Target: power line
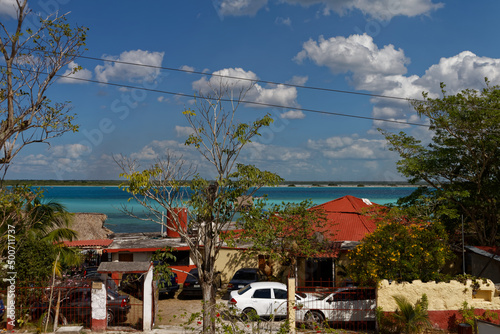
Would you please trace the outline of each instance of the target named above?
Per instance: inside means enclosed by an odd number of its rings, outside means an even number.
[[[331,112],[322,110],[304,108],[300,108],[273,104],[253,101],[239,100],[237,102],[241,103],[274,108],[290,109],[314,113],[336,116],[347,117],[352,118],[386,122],[407,125],[411,125],[427,127],[429,126],[425,124],[406,122],[365,116],[344,114],[344,113]],[[192,98],[197,98],[196,94],[191,94],[175,92],[129,85],[107,82],[97,80],[74,77],[57,74],[55,76],[57,77],[91,83],[101,84],[111,86],[124,88],[141,90],[145,91]],[[234,100],[221,98],[220,102],[234,102]],[[36,72],[28,69],[18,69],[19,71]],[[0,68],[7,68],[3,65],[0,65]],[[42,74],[48,74],[46,73],[38,72]]]
[[[75,58],[80,58],[113,63],[157,69],[193,74],[197,74],[205,76],[211,76],[223,78],[262,83],[274,85],[280,85],[288,87],[300,88],[305,89],[322,91],[338,93],[355,95],[379,98],[399,100],[410,101],[421,101],[421,100],[402,97],[384,95],[351,91],[321,87],[300,85],[295,84],[272,81],[257,79],[252,79],[241,77],[203,72],[192,70],[183,69],[168,67],[122,61],[103,58],[79,55],[75,55]],[[47,53],[51,53],[48,51],[37,50],[25,48],[26,50]]]

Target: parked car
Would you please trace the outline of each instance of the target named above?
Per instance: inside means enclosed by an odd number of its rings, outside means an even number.
[[[182,288],[181,294],[184,296],[202,296],[202,291],[201,285],[199,282],[199,276],[197,268],[193,268],[187,275]],[[220,272],[217,271],[215,281],[216,289],[219,289],[221,286],[221,277]]]
[[[376,306],[375,295],[375,290],[370,288],[347,287],[345,288],[339,288],[337,291],[321,296],[316,300],[307,300],[300,303],[300,308],[296,313],[296,321],[306,323],[310,327],[320,326],[326,322],[346,322],[369,321],[375,321],[375,310]]]
[[[90,323],[92,311],[91,304],[91,287],[79,287],[68,290],[62,299],[61,298],[59,313],[61,317],[62,323],[69,322],[82,323]],[[129,296],[119,294],[109,289],[107,291],[107,320],[108,324],[119,322],[124,322],[131,307]],[[31,319],[35,321],[44,315],[43,321],[52,321],[55,315],[55,304],[52,305],[50,312],[48,312],[48,300],[42,302],[33,304],[30,310]]]
[[[86,267],[83,272],[83,278],[90,279],[96,277],[100,277],[101,275],[101,274],[97,272],[98,268],[97,266],[94,266],[90,267]]]
[[[234,274],[232,278],[229,282],[227,288],[229,290],[236,290],[240,289],[244,287],[248,284],[253,282],[264,281],[268,280],[266,275],[260,269],[256,268],[241,268]]]
[[[142,298],[144,281],[144,274],[132,273],[124,273],[120,282],[119,286],[119,290],[132,295],[138,298]]]
[[[247,285],[243,288],[239,290],[233,290],[230,294],[228,305],[233,311],[238,316],[243,320],[254,320],[261,317],[266,318],[270,317],[279,318],[287,317],[287,288],[285,284],[277,282],[255,282]],[[312,297],[302,293],[296,293],[296,304],[303,304]]]
[[[171,276],[170,277],[170,284],[167,283],[164,279],[160,279],[158,283],[159,291],[159,295],[162,296],[173,297],[175,294],[180,288],[180,287],[178,283],[178,278],[177,274],[173,272]]]

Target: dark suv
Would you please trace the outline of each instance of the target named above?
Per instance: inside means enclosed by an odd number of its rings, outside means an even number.
[[[92,314],[91,301],[91,288],[87,287],[77,287],[67,291],[61,301],[59,310],[62,323],[68,322],[71,323],[90,323]],[[107,291],[107,320],[108,324],[126,321],[127,315],[131,308],[129,296],[121,295],[109,289]],[[55,306],[53,304],[47,318],[48,303],[47,301],[32,305],[30,312],[32,320],[37,320],[44,314],[44,320],[52,321],[55,314]]]
[[[228,284],[227,289],[230,290],[237,290],[253,282],[266,281],[268,280],[267,276],[261,270],[257,268],[240,268],[233,276],[233,277]]]

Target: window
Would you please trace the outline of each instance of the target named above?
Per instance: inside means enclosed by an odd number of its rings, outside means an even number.
[[[275,300],[276,299],[287,299],[287,292],[286,290],[278,289],[274,289]]]
[[[255,291],[253,297],[251,298],[257,298],[270,299],[271,297],[271,290],[269,289],[259,289]]]

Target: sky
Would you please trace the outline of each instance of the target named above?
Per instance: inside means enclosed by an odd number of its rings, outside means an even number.
[[[47,144],[35,144],[23,149],[7,172],[7,179],[31,179],[86,180],[119,179],[120,170],[113,157],[123,155],[135,160],[144,168],[169,154],[196,165],[201,175],[208,178],[214,176],[211,168],[193,148],[183,145],[191,130],[182,111],[196,107],[194,95],[200,96],[222,81],[235,89],[248,87],[244,102],[237,110],[236,122],[251,122],[269,113],[275,122],[243,150],[239,161],[276,173],[288,181],[401,181],[405,178],[397,172],[398,156],[389,149],[378,128],[393,132],[404,131],[427,143],[432,135],[427,128],[428,120],[418,118],[407,99],[422,99],[422,92],[428,92],[431,98],[441,97],[440,82],[446,83],[447,94],[454,94],[466,88],[483,89],[485,76],[494,84],[500,84],[500,45],[496,39],[500,26],[498,1],[432,0],[206,0],[165,1],[92,0],[41,0],[28,2],[33,13],[43,16],[56,12],[67,15],[69,24],[89,27],[86,52],[63,70],[62,75],[76,66],[82,67],[74,76],[84,80],[60,78],[51,87],[48,93],[52,101],[71,101],[80,132],[65,134]],[[13,22],[12,0],[0,0],[0,21]],[[120,62],[153,65],[149,67],[129,65]]]

